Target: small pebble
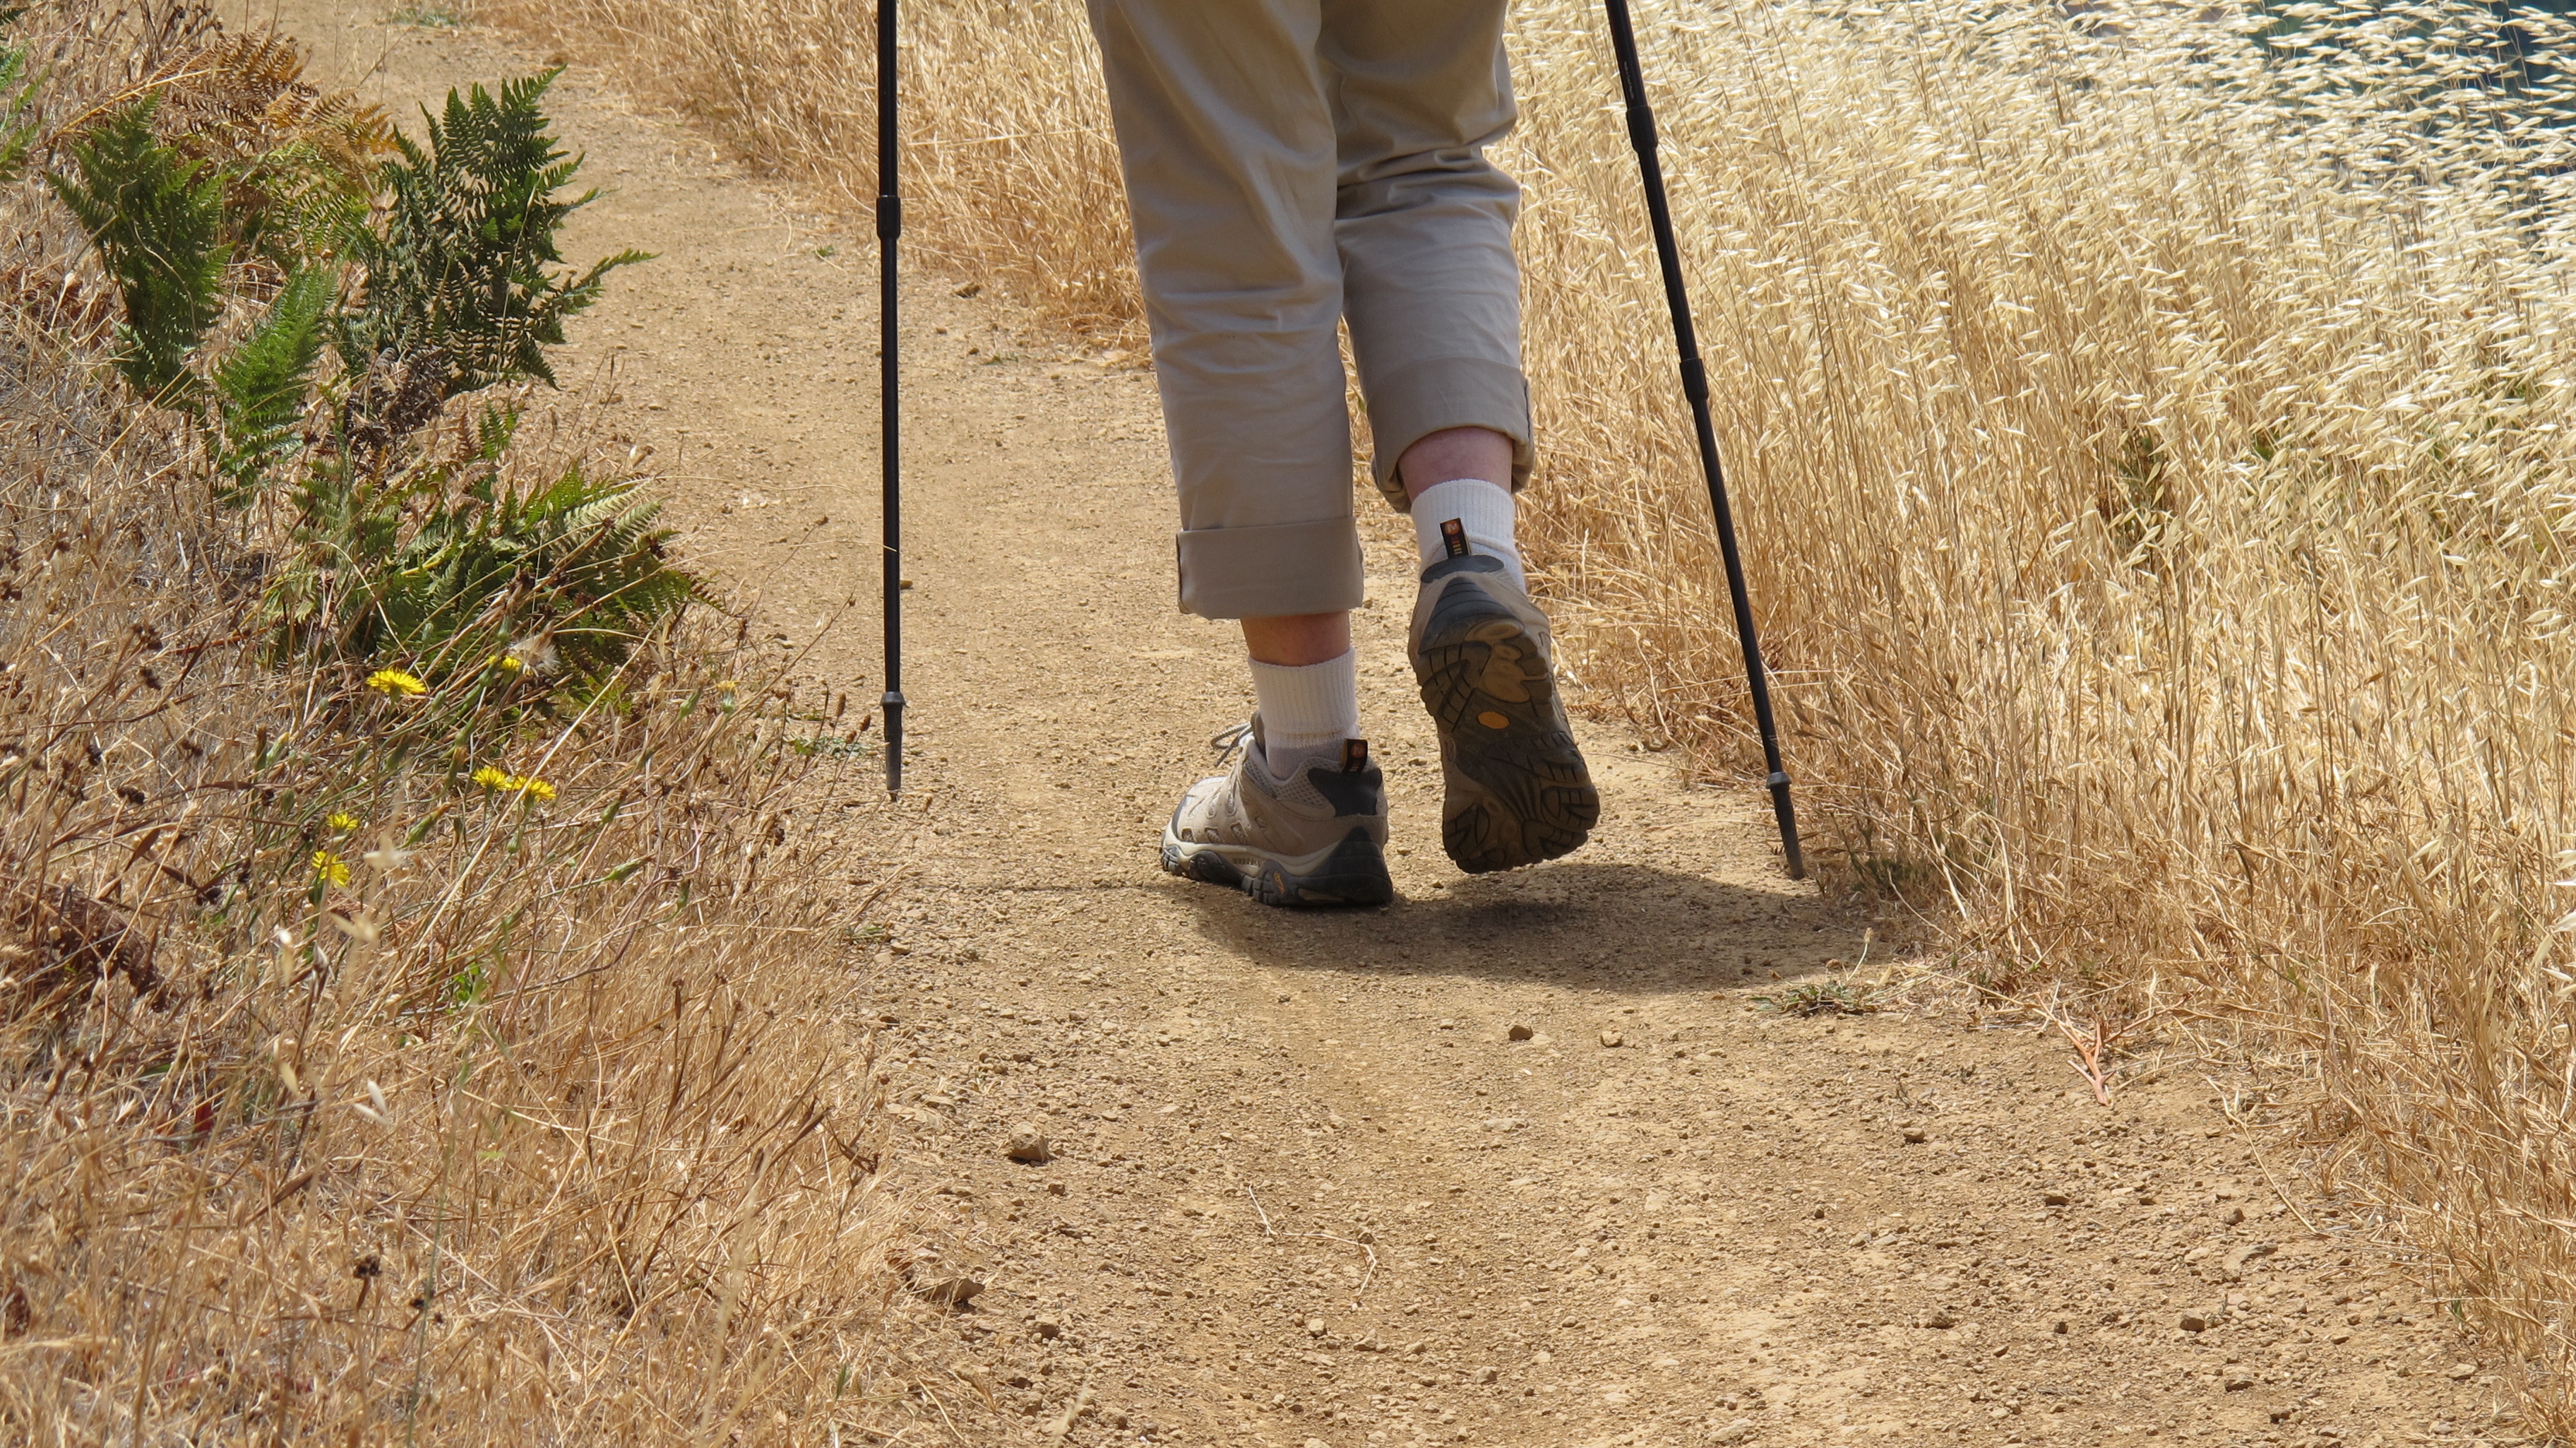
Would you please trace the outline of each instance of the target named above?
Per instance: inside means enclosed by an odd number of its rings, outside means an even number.
[[[2185,1309],[2179,1316],[2177,1324],[2183,1331],[2195,1333],[2205,1331],[2218,1320],[2219,1315],[2214,1309],[2204,1308]]]
[[[1479,1384],[1490,1384],[1496,1381],[1498,1374],[1496,1369],[1490,1366],[1477,1368],[1473,1374],[1473,1381]]]
[[[1906,1144],[1922,1144],[1928,1140],[1928,1133],[1926,1129],[1921,1127],[1905,1127],[1901,1131],[1902,1142]]]
[[[2276,1250],[2271,1243],[2251,1243],[2238,1246],[2230,1250],[2224,1258],[2223,1273],[2228,1280],[2236,1280],[2245,1273],[2250,1262],[2272,1254]]]
[[[1062,1327],[1059,1321],[1050,1316],[1039,1316],[1032,1324],[1034,1330],[1041,1339],[1052,1340],[1061,1335]]]
[[[1052,1159],[1046,1136],[1032,1123],[1022,1123],[1012,1129],[1005,1153],[1010,1160],[1040,1165]]]
[[[1515,1024],[1508,1028],[1507,1036],[1510,1041],[1527,1041],[1533,1039],[1535,1033],[1533,1028],[1525,1024]]]
[[[2044,1191],[2041,1196],[2041,1200],[2044,1206],[2055,1207],[2062,1207],[2070,1204],[2071,1199],[2068,1193],[2061,1191]]]
[[[1621,1032],[1615,1029],[1605,1027],[1599,1033],[1599,1040],[1601,1045],[1606,1048],[1616,1048],[1624,1045],[1624,1038]]]
[[[937,1306],[963,1308],[984,1290],[982,1282],[972,1277],[960,1275],[948,1275],[918,1279],[914,1291]]]
[[[1305,1329],[1309,1336],[1320,1337],[1327,1332],[1327,1325],[1325,1319],[1318,1317],[1309,1317],[1305,1323]]]

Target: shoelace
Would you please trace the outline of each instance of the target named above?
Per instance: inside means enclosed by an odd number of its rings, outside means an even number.
[[[1253,735],[1254,729],[1253,721],[1248,719],[1225,729],[1210,740],[1210,748],[1216,752],[1218,765],[1226,764],[1235,752],[1244,748]]]

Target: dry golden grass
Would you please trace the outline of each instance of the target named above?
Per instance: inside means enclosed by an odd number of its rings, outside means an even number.
[[[1963,958],[1991,985],[2064,978],[2246,1021],[2305,1054],[2326,1098],[2327,1168],[2363,1164],[2444,1294],[2536,1365],[2547,1421],[2576,1427],[2569,1303],[2576,1300],[2576,975],[2558,880],[2576,874],[2576,655],[2567,542],[2576,519],[2569,130],[2495,82],[2496,20],[2474,4],[2292,6],[2305,29],[2266,57],[2227,9],[1927,3],[1882,7],[1649,3],[1640,16],[1742,524],[1817,844],[1844,879],[1903,894],[1955,921]],[[1736,667],[1604,36],[1584,0],[1513,7],[1524,124],[1502,158],[1524,180],[1528,347],[1545,463],[1527,540],[1591,685],[1721,773],[1750,766]],[[1112,146],[1078,5],[955,0],[912,8],[908,192],[921,241],[946,264],[1097,336],[1136,333]],[[620,65],[637,86],[708,118],[754,159],[859,212],[871,191],[870,15],[817,0],[485,0],[483,10]],[[2568,49],[2562,22],[2523,15],[2541,45]]]
[[[611,696],[550,712],[500,711],[333,663],[264,664],[256,654],[263,533],[215,509],[182,429],[112,402],[94,351],[113,310],[81,270],[70,222],[28,185],[0,202],[0,1034],[0,1438],[13,1443],[856,1442],[947,1434],[936,1365],[912,1360],[916,1249],[879,1177],[878,1104],[845,936],[785,798],[801,770],[785,709],[731,623],[649,643]],[[153,34],[184,38],[201,16],[161,3],[110,13],[71,3],[40,14],[56,113],[154,67]],[[552,448],[523,443],[509,465],[552,478],[583,448],[577,420]],[[470,781],[478,765],[520,776],[500,790]]]

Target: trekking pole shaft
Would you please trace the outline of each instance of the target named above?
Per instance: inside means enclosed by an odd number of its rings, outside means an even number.
[[[1681,382],[1692,410],[1697,447],[1707,487],[1768,776],[1767,781],[1791,879],[1803,879],[1806,872],[1768,684],[1714,432],[1706,373],[1699,349],[1658,152],[1658,143],[1626,0],[1605,0],[1631,143],[1637,157],[1679,357]]]
[[[903,717],[906,701],[901,689],[902,610],[898,243],[903,223],[897,173],[899,158],[897,47],[897,0],[878,0],[878,187],[875,230],[880,243],[880,324],[883,611],[885,690],[881,699],[888,794],[899,794],[903,783]]]

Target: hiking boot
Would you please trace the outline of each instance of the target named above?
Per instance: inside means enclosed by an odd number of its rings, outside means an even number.
[[[1230,774],[1200,781],[1185,793],[1162,836],[1161,861],[1166,872],[1210,883],[1236,887],[1265,904],[1277,906],[1383,905],[1394,897],[1383,854],[1387,819],[1382,775],[1362,740],[1345,740],[1340,761],[1309,762],[1285,780],[1272,776],[1257,716],[1214,740],[1221,755],[1240,750]]]
[[[1424,703],[1437,728],[1444,770],[1443,843],[1450,858],[1469,874],[1503,870],[1564,855],[1584,843],[1599,814],[1599,797],[1569,728],[1554,682],[1550,624],[1494,557],[1463,553],[1424,569],[1411,630],[1410,654]]]

